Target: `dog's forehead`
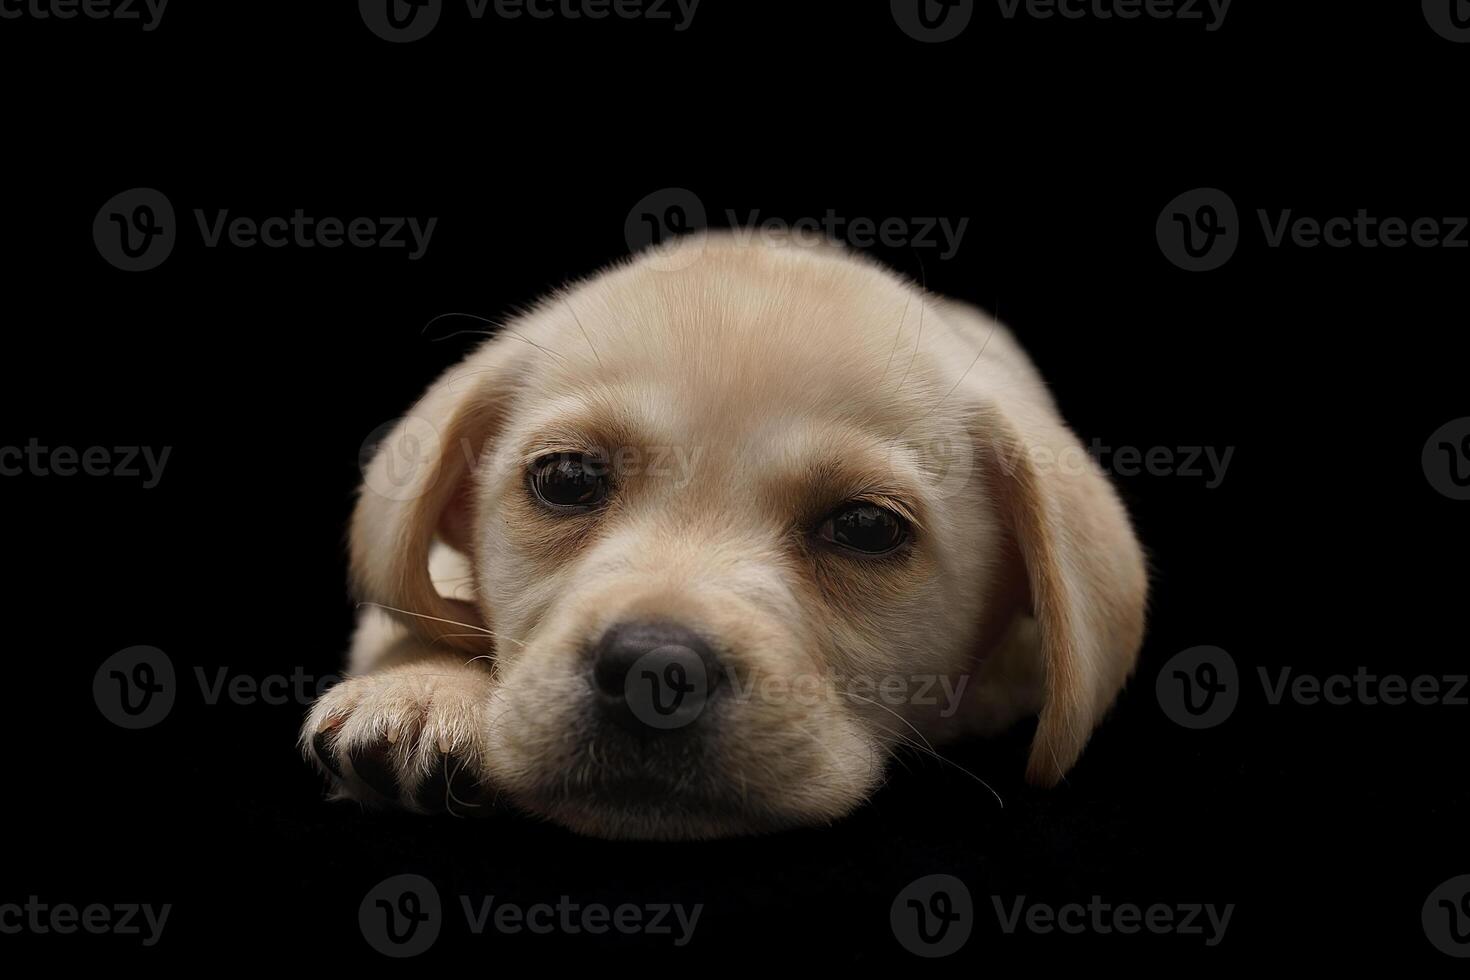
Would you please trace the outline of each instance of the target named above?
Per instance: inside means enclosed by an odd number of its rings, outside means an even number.
[[[826,421],[887,438],[923,423],[944,383],[933,341],[944,331],[917,290],[886,272],[859,263],[720,246],[678,270],[636,266],[605,276],[546,305],[539,315],[540,338],[532,389],[551,396],[578,399],[592,410],[654,422],[668,437],[768,441],[798,427]]]

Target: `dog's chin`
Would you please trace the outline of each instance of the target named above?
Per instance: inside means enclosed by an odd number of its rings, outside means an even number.
[[[668,758],[642,759],[627,766],[594,765],[585,757],[552,776],[505,790],[510,801],[520,809],[583,835],[608,839],[674,841],[757,836],[831,821],[842,813],[811,814],[791,805],[800,792],[782,792],[781,787],[759,788],[736,776],[687,758],[682,766]]]
[[[794,816],[781,817],[774,814],[747,812],[734,802],[677,797],[660,799],[631,793],[606,796],[599,794],[516,796],[516,802],[524,809],[581,835],[612,840],[669,841],[698,841],[762,835],[800,826],[805,822]]]

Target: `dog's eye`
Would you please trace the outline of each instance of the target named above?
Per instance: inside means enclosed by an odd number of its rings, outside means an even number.
[[[608,483],[604,468],[598,460],[579,454],[557,454],[536,460],[532,467],[530,481],[534,493],[541,502],[557,510],[585,510],[597,506],[606,498]]]
[[[904,543],[908,535],[908,523],[900,516],[884,508],[868,503],[847,504],[826,519],[819,530],[819,536],[825,540],[859,552],[870,554],[883,554],[894,550]]]

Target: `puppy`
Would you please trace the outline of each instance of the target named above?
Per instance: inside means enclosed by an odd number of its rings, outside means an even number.
[[[345,680],[316,702],[302,730],[302,748],[330,775],[336,796],[424,811],[483,812],[497,799],[586,834],[616,838],[707,838],[834,821],[874,791],[894,750],[998,729],[1039,714],[1027,778],[1052,786],[1069,770],[1133,667],[1143,632],[1146,583],[1144,557],[1117,495],[1064,423],[1035,370],[1007,331],[973,308],[935,296],[843,248],[755,245],[712,234],[682,239],[569,288],[511,322],[437,382],[376,448],[352,519],[349,565],[362,610]]]

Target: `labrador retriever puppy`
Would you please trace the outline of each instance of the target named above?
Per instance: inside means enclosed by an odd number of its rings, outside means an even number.
[[[335,796],[426,812],[482,813],[498,800],[585,834],[614,838],[710,838],[833,821],[874,792],[894,751],[996,730],[1039,715],[1026,776],[1048,787],[1070,770],[1133,667],[1143,632],[1147,582],[1143,554],[1117,494],[1061,418],[1040,377],[1008,332],[974,308],[941,298],[841,247],[762,244],[710,233],[678,240],[574,285],[512,320],[438,381],[380,443],[367,465],[349,536],[352,583],[363,604],[345,679],[316,702],[302,730],[302,749],[329,775]]]

